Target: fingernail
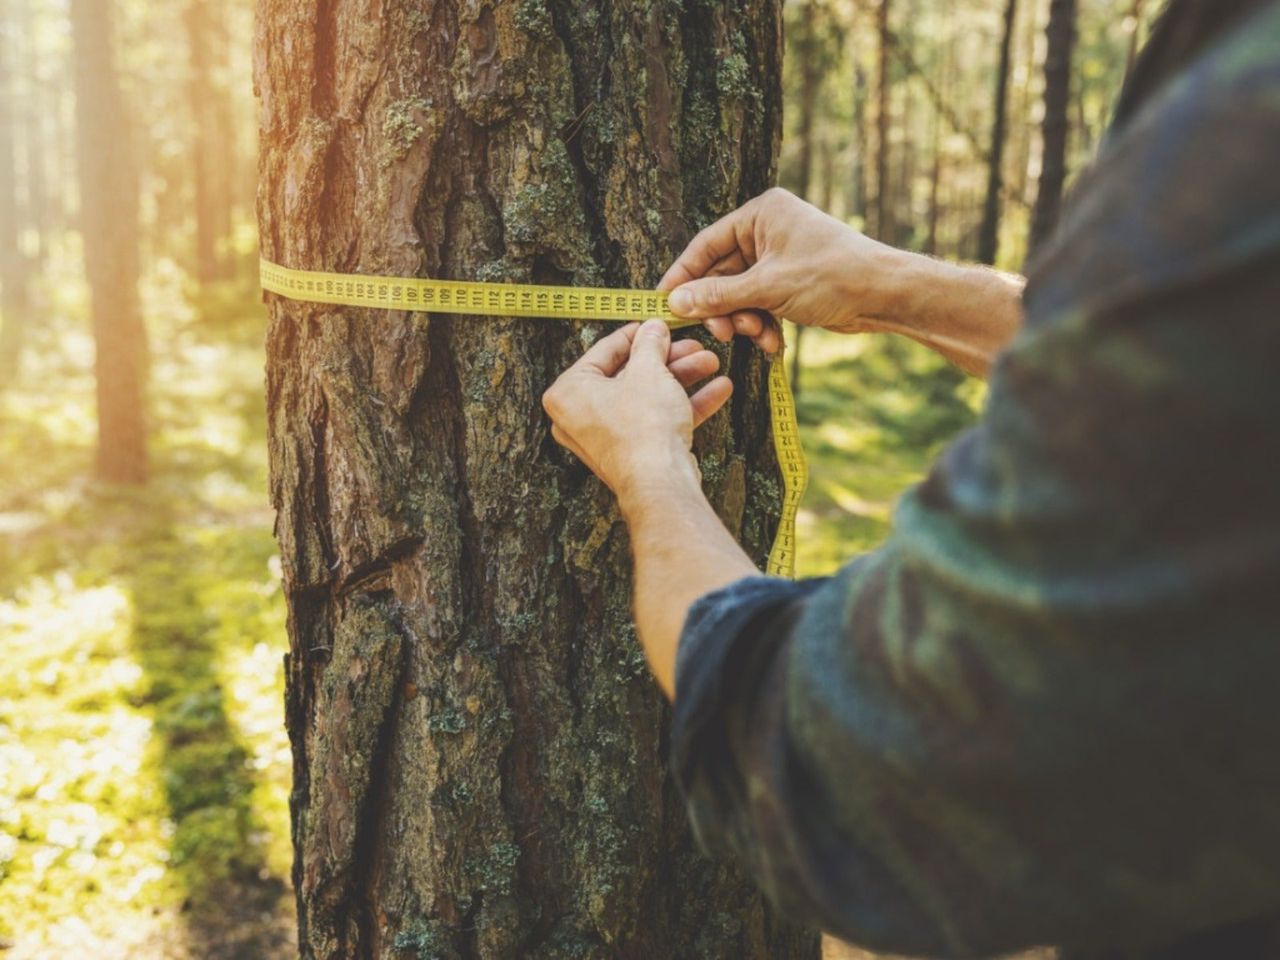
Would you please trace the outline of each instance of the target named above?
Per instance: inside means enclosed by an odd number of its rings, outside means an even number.
[[[667,326],[665,322],[658,318],[649,318],[644,323],[641,328],[640,332],[650,335],[658,335],[664,333]]]
[[[669,295],[669,305],[673,312],[679,314],[683,314],[692,309],[693,305],[693,299],[690,293],[682,288],[678,288]]]

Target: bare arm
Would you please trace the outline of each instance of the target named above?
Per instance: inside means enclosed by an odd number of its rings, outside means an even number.
[[[738,580],[760,572],[729,533],[704,496],[696,470],[687,455],[676,451],[664,464],[660,460],[645,467],[646,473],[620,497],[620,505],[629,529],[635,569],[634,612],[638,635],[655,678],[668,698],[674,700],[677,647],[687,613],[697,599]]]
[[[1024,278],[980,266],[958,265],[894,249],[896,264],[882,275],[886,305],[880,315],[865,318],[865,332],[899,333],[928,346],[971,375],[986,378],[996,356],[1006,347],[1023,324],[1022,297]]]

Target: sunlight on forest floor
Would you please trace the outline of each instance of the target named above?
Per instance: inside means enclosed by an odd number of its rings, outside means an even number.
[[[281,709],[284,614],[267,505],[258,310],[240,295],[237,311],[252,313],[257,331],[238,337],[198,321],[163,277],[149,285],[150,315],[168,318],[153,328],[153,484],[144,492],[106,490],[88,483],[94,443],[92,343],[67,316],[83,315],[75,281],[50,283],[50,289],[72,291],[69,300],[46,302],[49,313],[20,382],[0,398],[0,652],[6,667],[0,674],[0,936],[13,958],[286,956],[291,953],[287,803],[289,759]]]
[[[0,395],[0,775],[0,937],[7,958],[283,958],[293,955],[287,803],[290,752],[282,724],[284,614],[266,488],[260,309],[248,290],[205,299],[202,318],[187,305],[178,280],[160,275],[147,290],[152,326],[153,483],[144,493],[102,489],[88,482],[94,443],[92,344],[73,317],[83,316],[83,295],[75,280],[49,283],[48,315],[19,382]],[[978,392],[911,344],[808,334],[799,410],[815,478],[801,515],[801,567],[808,574],[828,572],[851,552],[876,544],[886,531],[893,499],[948,437],[970,420]]]

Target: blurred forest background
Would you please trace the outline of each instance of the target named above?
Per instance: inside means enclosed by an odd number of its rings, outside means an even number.
[[[294,955],[287,803],[290,763],[281,705],[284,617],[266,488],[261,305],[256,280],[252,0],[0,0],[0,738],[0,955],[15,958],[287,957]],[[1051,228],[1063,187],[1094,155],[1127,70],[1157,11],[1155,0],[789,0],[787,7],[786,124],[780,183],[872,235],[912,249],[1019,269],[1036,238]],[[894,498],[975,414],[983,390],[910,342],[791,332],[804,440],[815,474],[800,520],[802,574],[821,574],[885,535]]]

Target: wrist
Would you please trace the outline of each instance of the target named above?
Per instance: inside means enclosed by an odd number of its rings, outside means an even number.
[[[671,441],[647,447],[639,447],[628,453],[629,465],[623,473],[615,490],[621,512],[629,526],[642,522],[656,512],[668,510],[673,500],[684,500],[692,494],[701,495],[701,476],[695,459],[689,449],[673,438]]]
[[[960,284],[963,270],[945,262],[923,255],[877,243],[877,250],[865,272],[866,276],[875,278],[875,289],[866,298],[868,315],[895,326],[924,331],[928,328],[932,304],[945,297]]]

